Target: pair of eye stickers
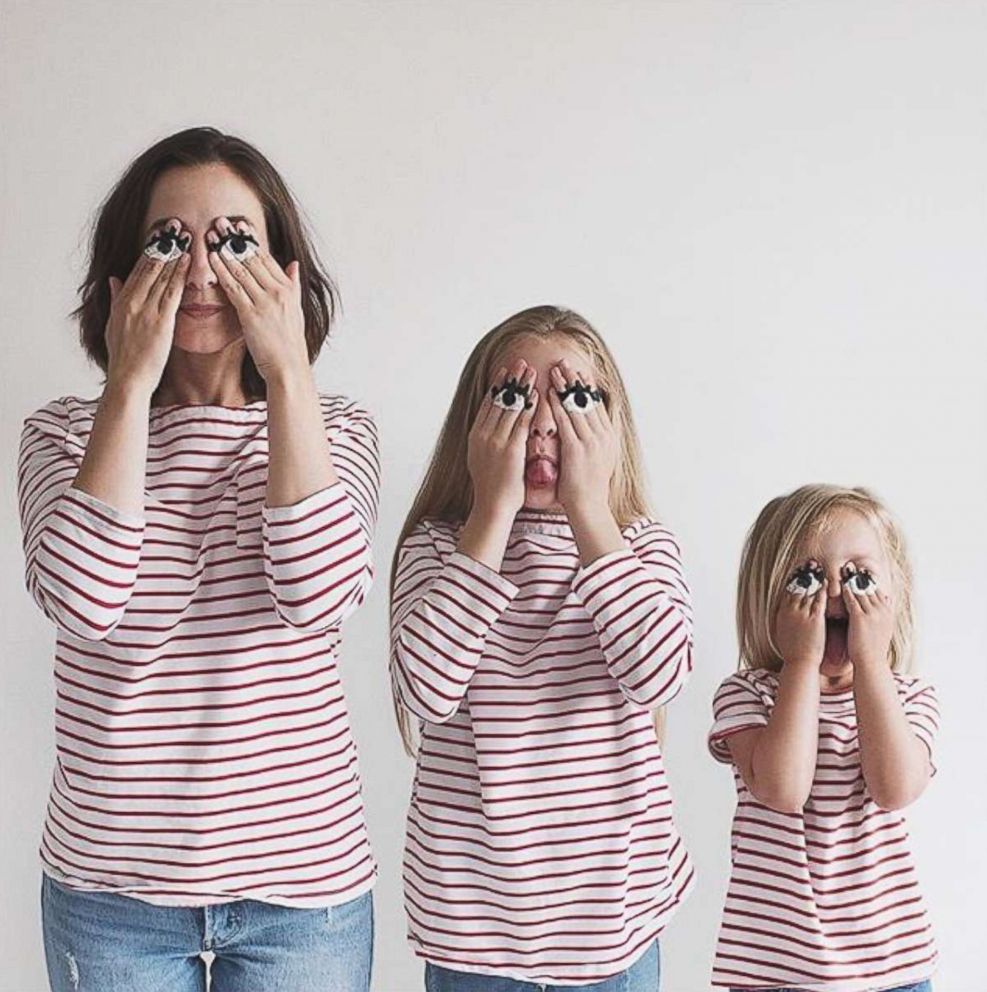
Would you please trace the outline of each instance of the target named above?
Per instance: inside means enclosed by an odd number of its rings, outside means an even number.
[[[529,386],[512,377],[500,386],[493,386],[491,390],[492,401],[494,405],[512,412],[517,412],[524,408],[530,408],[532,402],[528,399],[529,391]]]
[[[256,239],[249,233],[234,231],[222,236],[219,241],[208,245],[208,251],[224,251],[241,262],[254,256],[259,252],[259,245]]]
[[[144,254],[149,258],[156,261],[169,262],[179,258],[188,248],[191,242],[190,236],[181,236],[181,232],[172,228],[163,231],[154,233],[144,248]]]
[[[825,571],[819,566],[807,563],[795,571],[785,589],[790,593],[803,596],[813,596],[826,585]],[[842,575],[842,584],[847,587],[856,595],[874,595],[878,587],[876,579],[868,570],[850,570],[844,567]]]
[[[578,380],[574,384],[561,391],[558,391],[558,396],[564,409],[571,413],[588,414],[595,406],[603,401],[602,394],[599,390],[588,387]]]

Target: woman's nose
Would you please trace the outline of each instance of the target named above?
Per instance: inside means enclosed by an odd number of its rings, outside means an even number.
[[[194,239],[189,249],[191,256],[191,260],[187,278],[187,285],[192,289],[202,290],[216,285],[218,280],[209,263],[209,253],[204,239]]]

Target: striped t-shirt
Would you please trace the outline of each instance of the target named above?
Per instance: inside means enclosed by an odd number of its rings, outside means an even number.
[[[913,864],[906,824],[901,812],[881,810],[868,793],[861,770],[853,689],[820,695],[818,757],[810,795],[801,814],[775,812],[755,799],[734,766],[738,802],[732,829],[731,852],[732,870],[716,951],[712,984],[746,989],[793,987],[821,992],[867,992],[916,983],[931,976],[936,964],[936,947]],[[709,747],[717,761],[731,762],[726,738],[739,731],[766,725],[777,695],[778,675],[761,669],[740,672],[725,679],[715,695]],[[921,678],[894,675],[898,694],[911,728],[932,754],[939,709],[933,687]]]
[[[402,702],[424,722],[407,826],[404,877],[410,942],[417,955],[448,969],[565,985],[595,982],[623,971],[645,952],[692,886],[693,868],[672,820],[672,804],[650,710],[670,701],[685,684],[692,667],[691,608],[675,539],[663,526],[643,519],[623,529],[627,546],[583,566],[566,515],[523,511],[516,515],[500,573],[456,550],[460,527],[444,522],[422,522],[401,548],[392,606],[392,675]]]
[[[265,400],[238,407],[187,405],[151,408],[143,513],[125,513],[72,486],[90,436],[98,401],[67,397],[51,402],[25,420],[18,476],[28,590],[58,631],[55,652],[57,755],[40,852],[45,872],[73,887],[127,894],[159,905],[201,905],[241,897],[300,907],[338,904],[371,889],[376,873],[365,826],[357,758],[337,668],[340,623],[363,601],[372,578],[371,541],[377,510],[379,473],[375,424],[365,410],[339,396],[319,397],[338,481],[291,506],[265,507],[268,458]]]

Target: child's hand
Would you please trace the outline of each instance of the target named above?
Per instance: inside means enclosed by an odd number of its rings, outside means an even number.
[[[824,585],[811,595],[785,589],[775,617],[773,636],[776,647],[786,665],[801,665],[820,668],[824,655],[826,640],[825,620],[827,601],[827,593]],[[808,562],[808,568],[817,567],[814,562]]]
[[[468,437],[467,466],[473,483],[474,504],[485,510],[514,514],[523,507],[525,499],[524,465],[530,423],[538,404],[538,393],[533,387],[538,374],[522,359],[517,362],[509,376],[506,368],[500,369],[480,406]],[[492,391],[512,381],[519,387],[501,391],[495,403]]]
[[[549,399],[559,435],[561,451],[557,498],[570,516],[575,509],[596,505],[609,509],[610,482],[616,467],[619,448],[619,440],[600,395],[589,378],[580,371],[574,371],[564,358],[551,369],[550,377],[553,388],[549,390]],[[565,401],[559,397],[560,392],[566,395]]]
[[[854,665],[867,665],[886,666],[895,625],[895,609],[890,597],[881,589],[875,586],[871,591],[855,592],[852,583],[848,581],[843,584],[842,595],[849,615],[848,636],[848,655]],[[851,561],[845,568],[851,575],[857,570]]]

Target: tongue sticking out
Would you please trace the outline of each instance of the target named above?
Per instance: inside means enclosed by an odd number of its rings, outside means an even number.
[[[847,620],[829,619],[826,622],[826,641],[823,660],[834,665],[840,664],[847,659]]]
[[[534,487],[546,487],[556,484],[558,473],[556,465],[546,458],[534,458],[526,463],[525,470],[525,482]]]

